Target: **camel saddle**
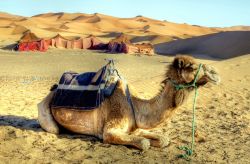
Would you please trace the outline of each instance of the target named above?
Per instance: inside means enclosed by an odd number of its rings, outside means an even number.
[[[118,79],[118,73],[116,69],[114,69],[114,64],[113,60],[109,60],[108,64],[107,64],[98,71],[96,72],[88,72],[80,74],[73,72],[65,72],[62,76],[57,87],[53,98],[51,104],[52,108],[64,108],[82,110],[89,110],[94,109],[100,106],[103,101],[108,97],[111,96],[116,86]]]

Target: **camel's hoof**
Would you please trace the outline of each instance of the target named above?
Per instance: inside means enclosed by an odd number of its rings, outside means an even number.
[[[141,140],[141,149],[144,151],[148,150],[150,147],[150,140],[148,139],[145,139]]]

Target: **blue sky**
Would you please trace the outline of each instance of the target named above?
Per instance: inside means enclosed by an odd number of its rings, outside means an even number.
[[[30,16],[42,13],[53,12],[65,12],[100,13],[120,17],[133,17],[139,15],[145,16],[161,20],[165,20],[178,23],[186,23],[196,25],[211,26],[209,27],[221,26],[219,27],[238,25],[250,25],[250,0],[2,0],[0,4],[0,11],[25,16]]]

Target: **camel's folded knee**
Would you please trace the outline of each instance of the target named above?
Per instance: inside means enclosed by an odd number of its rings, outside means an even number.
[[[167,136],[153,133],[146,130],[139,129],[137,130],[132,134],[144,137],[148,139],[150,139],[150,145],[154,147],[158,147],[162,148],[168,146],[170,144],[169,139]]]
[[[125,145],[129,145],[137,148],[144,151],[149,149],[150,145],[150,140],[146,139],[147,138],[131,135],[125,133],[121,133],[117,132],[119,133],[108,133],[104,134],[103,139],[104,143],[116,144]]]
[[[50,107],[50,103],[53,97],[54,93],[52,90],[37,106],[38,108],[38,119],[40,124],[42,128],[48,132],[55,134],[58,134],[59,132],[59,128],[52,115]]]

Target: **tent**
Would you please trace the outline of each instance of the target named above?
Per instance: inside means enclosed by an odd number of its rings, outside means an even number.
[[[53,47],[60,48],[67,48],[68,45],[69,47],[69,43],[67,43],[71,41],[63,37],[59,34],[56,35],[56,36],[52,38],[47,41],[47,42],[51,43],[49,45]]]
[[[80,38],[72,40],[70,44],[72,46],[68,46],[71,47],[73,49],[94,49],[96,50],[101,49],[105,49],[106,46],[107,48],[106,44],[105,44],[100,40],[94,36],[92,35],[89,36],[85,38]]]
[[[108,50],[112,53],[120,53],[137,54],[135,53],[150,55],[154,54],[154,49],[152,45],[150,44],[143,43],[141,44],[132,44],[126,35],[122,34],[121,35],[114,39],[109,42],[108,46]]]
[[[18,44],[18,50],[21,51],[45,51],[47,50],[49,46],[58,48],[75,49],[94,49],[98,50],[103,49],[107,49],[107,44],[105,44],[97,38],[95,36],[91,35],[85,38],[79,38],[69,39],[64,37],[59,34],[58,33],[55,37],[48,39],[42,39],[37,37],[34,33],[28,32],[23,35]]]
[[[64,37],[63,37],[59,34],[54,37],[46,41],[50,46],[59,48],[60,47],[68,49],[103,49],[108,46],[94,36],[92,35],[91,35],[88,37],[84,38],[80,38],[68,39]]]
[[[107,49],[107,44],[103,43],[103,42],[93,35],[91,35],[86,38],[84,39],[87,39],[90,43],[90,47],[89,45],[88,49],[93,49],[98,50],[103,49]]]
[[[111,40],[108,44],[108,50],[112,53],[128,53],[129,45],[133,45],[132,44],[126,35],[122,34],[116,38]]]
[[[48,45],[44,39],[42,39],[38,38],[35,34],[30,32],[26,32],[21,38],[18,43],[18,51],[47,51],[48,47]]]
[[[141,44],[135,44],[135,45],[138,49],[138,53],[148,55],[153,55],[154,53],[154,49],[152,44],[148,43],[143,43]]]

